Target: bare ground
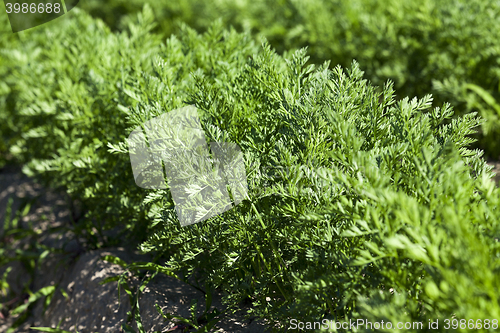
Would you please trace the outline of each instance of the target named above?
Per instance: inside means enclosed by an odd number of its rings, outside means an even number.
[[[492,171],[497,174],[496,175],[494,178],[497,183],[500,183],[500,161],[492,162],[488,163],[494,167],[494,169]]]

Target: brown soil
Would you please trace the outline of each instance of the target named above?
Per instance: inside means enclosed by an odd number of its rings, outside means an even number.
[[[494,169],[492,171],[496,174],[494,178],[497,183],[500,183],[500,161],[495,161],[497,162],[490,162],[488,163],[494,167]]]

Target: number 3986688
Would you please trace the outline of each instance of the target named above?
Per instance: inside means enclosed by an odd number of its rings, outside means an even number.
[[[17,3],[11,4],[13,3],[6,3],[6,7],[7,13],[33,13],[31,14],[38,13],[61,13],[61,4],[57,3],[51,4],[53,3],[23,3],[21,4]]]

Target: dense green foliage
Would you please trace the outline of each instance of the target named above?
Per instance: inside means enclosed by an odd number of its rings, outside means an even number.
[[[459,114],[478,110],[486,121],[481,129],[480,147],[491,157],[497,159],[500,155],[500,52],[498,44],[500,37],[500,3],[495,0],[429,0],[413,2],[401,0],[334,0],[245,0],[239,1],[217,0],[186,0],[182,1],[148,1],[152,6],[159,25],[157,29],[167,36],[177,31],[178,22],[185,22],[198,31],[206,31],[213,20],[221,17],[226,25],[232,25],[238,30],[249,30],[256,34],[263,34],[280,53],[286,50],[308,47],[313,63],[320,63],[329,59],[332,65],[349,66],[352,60],[356,59],[365,72],[368,79],[380,86],[388,79],[394,81],[398,97],[413,96],[422,97],[431,91],[438,106],[446,101],[451,103]],[[111,26],[117,29],[124,29],[132,16],[142,8],[143,1],[112,0],[103,6],[101,1],[91,0],[81,2],[82,8],[103,19]]]
[[[54,186],[63,186],[76,198],[82,199],[88,208],[88,214],[96,224],[98,232],[124,223],[122,219],[126,210],[136,210],[137,202],[131,202],[141,190],[134,185],[134,179],[126,176],[131,174],[127,156],[120,158],[108,154],[106,144],[124,138],[127,128],[122,111],[116,107],[120,103],[127,105],[131,99],[120,89],[130,77],[139,75],[141,71],[151,67],[151,60],[160,50],[160,40],[157,36],[148,34],[151,22],[145,21],[140,17],[138,25],[131,27],[131,33],[115,35],[100,21],[95,21],[86,16],[76,15],[73,19],[53,23],[53,28],[46,31],[41,29],[18,34],[17,48],[11,47],[2,51],[10,73],[3,82],[8,88],[10,104],[1,113],[8,137],[9,150],[18,162],[25,163],[24,172],[30,175],[46,171],[51,171],[45,178]],[[124,225],[140,230],[136,220],[130,219]],[[119,202],[119,206],[108,204],[109,197]],[[59,42],[45,43],[53,39]],[[118,178],[122,178],[121,182],[114,182]],[[107,224],[99,225],[105,219]],[[56,173],[64,176],[53,177]]]
[[[65,19],[2,41],[0,115],[3,136],[7,132],[9,153],[26,165],[24,171],[67,189],[85,204],[87,215],[78,223],[90,234],[119,226],[128,234],[142,239],[141,250],[161,254],[161,271],[195,277],[200,285],[222,289],[231,309],[250,303],[252,313],[283,330],[292,318],[308,321],[366,318],[374,320],[413,321],[440,318],[499,318],[499,275],[500,194],[479,151],[469,149],[472,134],[481,121],[474,112],[453,119],[453,110],[447,103],[433,109],[431,97],[397,99],[391,83],[376,87],[364,79],[359,64],[353,61],[345,71],[339,65],[329,70],[329,64],[309,65],[306,49],[278,55],[266,41],[260,47],[249,34],[224,29],[220,22],[211,25],[203,35],[183,25],[165,44],[158,35],[149,32],[154,28],[153,11],[147,6],[124,33],[112,33],[103,23],[76,9]],[[209,220],[181,228],[168,190],[142,190],[134,184],[125,138],[137,126],[154,117],[185,105],[197,106],[208,141],[237,143],[244,153],[249,186],[249,197],[235,208]]]

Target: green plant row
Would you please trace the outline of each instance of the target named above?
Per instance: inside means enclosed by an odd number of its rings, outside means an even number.
[[[498,159],[500,155],[500,62],[500,22],[500,3],[495,0],[429,0],[413,2],[401,0],[280,0],[204,0],[158,1],[149,0],[159,24],[156,30],[167,36],[178,31],[179,22],[184,22],[198,31],[205,31],[215,19],[222,18],[224,24],[234,26],[238,31],[249,30],[256,35],[264,35],[279,53],[308,46],[312,64],[329,60],[333,66],[340,65],[347,68],[354,58],[359,62],[369,80],[380,87],[388,79],[394,81],[398,97],[413,96],[422,97],[431,91],[436,106],[449,101],[459,115],[477,110],[485,120],[480,130],[479,145],[491,158]],[[123,29],[142,7],[144,2],[137,0],[112,0],[103,5],[102,1],[90,0],[81,3],[82,8],[101,18],[114,29]]]
[[[164,42],[150,30],[154,29],[154,13],[147,5],[125,32],[113,33],[101,22],[76,9],[59,23],[19,34],[19,39],[2,45],[2,82],[6,83],[0,115],[8,121],[10,154],[26,165],[25,172],[66,188],[85,204],[87,214],[80,222],[91,236],[99,237],[104,230],[117,227],[141,240],[141,250],[158,254],[156,262],[139,266],[165,274],[191,277],[202,288],[221,290],[231,311],[249,304],[249,315],[261,317],[281,332],[290,326],[290,321],[357,320],[405,322],[452,319],[499,319],[499,273],[500,195],[480,150],[470,150],[471,136],[482,121],[473,112],[453,119],[453,110],[448,103],[433,109],[431,96],[397,99],[391,82],[377,88],[365,79],[358,63],[354,61],[346,71],[339,66],[329,69],[329,64],[309,65],[305,48],[279,56],[267,42],[259,46],[249,34],[223,29],[221,22],[212,24],[203,35],[185,26]],[[233,142],[243,150],[249,190],[247,199],[234,208],[218,216],[187,227],[180,227],[169,190],[144,190],[135,185],[125,140],[133,129],[156,116],[186,105],[196,105],[208,142]]]
[[[6,73],[2,79],[4,93],[0,99],[4,106],[0,111],[3,141],[16,162],[25,164],[23,171],[29,175],[41,174],[43,179],[55,186],[64,186],[75,199],[82,199],[89,217],[83,220],[87,223],[84,229],[93,230],[91,239],[103,238],[102,231],[115,227],[137,228],[138,236],[141,229],[139,220],[143,215],[138,207],[141,189],[135,186],[133,178],[127,177],[131,172],[127,156],[120,157],[109,155],[106,144],[126,137],[127,127],[123,112],[116,106],[121,103],[127,105],[134,102],[124,91],[125,82],[151,68],[151,59],[156,56],[161,47],[161,39],[156,35],[148,34],[154,24],[139,14],[137,24],[130,27],[130,32],[112,34],[102,21],[78,13],[73,15],[71,11],[67,19],[50,22],[45,26],[19,33],[14,37],[8,36],[1,53],[3,63],[2,70]],[[123,216],[138,217],[123,220]],[[108,200],[119,202],[118,207]],[[120,183],[114,181],[122,177]]]

